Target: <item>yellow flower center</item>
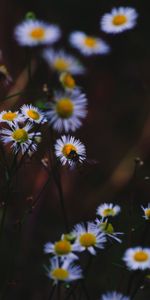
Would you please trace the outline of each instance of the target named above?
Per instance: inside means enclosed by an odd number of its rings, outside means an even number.
[[[108,208],[103,211],[103,215],[104,217],[109,216],[114,216],[115,214],[114,210],[112,208]]]
[[[88,247],[93,246],[96,244],[96,238],[94,234],[90,233],[85,233],[81,235],[79,240],[81,245],[84,247]]]
[[[64,86],[65,87],[72,89],[74,88],[76,84],[74,79],[71,74],[67,73],[63,74],[62,74],[60,78],[60,80]]]
[[[12,121],[17,117],[17,113],[16,112],[12,112],[10,111],[5,113],[4,113],[2,117],[3,120]]]
[[[61,72],[66,70],[69,66],[68,60],[67,62],[66,60],[62,58],[58,58],[54,61],[54,65],[55,69]]]
[[[69,241],[65,240],[61,240],[61,241],[56,242],[54,248],[55,248],[55,252],[59,255],[63,255],[67,254],[71,252],[71,245]]]
[[[63,280],[61,281],[68,279],[69,275],[69,272],[65,269],[61,268],[57,268],[53,270],[51,274],[52,276],[53,277],[58,280]]]
[[[27,111],[27,115],[30,116],[28,117],[34,120],[39,120],[40,116],[38,112],[32,109],[30,109]]]
[[[45,29],[41,27],[38,27],[34,29],[30,32],[30,35],[33,39],[38,40],[43,40],[45,36]]]
[[[61,118],[67,119],[68,118],[72,115],[74,107],[74,105],[72,101],[70,100],[72,99],[67,98],[63,98],[59,100],[56,105],[56,110],[58,114]]]
[[[64,145],[64,146],[62,150],[64,156],[68,158],[69,158],[72,152],[77,154],[77,150],[75,146],[71,144],[68,144]]]
[[[28,140],[28,134],[25,129],[16,129],[12,134],[13,139],[18,142],[21,143],[22,143]]]
[[[114,233],[114,229],[111,223],[104,222],[99,225],[101,226],[99,226],[102,231],[109,234],[113,234]]]
[[[88,47],[90,48],[94,48],[96,45],[96,39],[91,37],[86,37],[84,40],[84,44]]]
[[[148,218],[150,218],[150,208],[148,209],[146,209],[145,212],[145,216]]]
[[[147,261],[148,258],[148,254],[146,252],[142,251],[139,251],[134,254],[134,259],[138,262],[143,262]]]
[[[124,15],[116,15],[115,17],[114,15],[113,21],[112,21],[114,25],[119,26],[125,24],[127,21],[127,17]]]

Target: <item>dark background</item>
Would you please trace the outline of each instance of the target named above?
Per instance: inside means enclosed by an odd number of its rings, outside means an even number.
[[[136,292],[135,300],[150,300],[149,280],[141,280],[141,273],[132,274],[122,267],[121,257],[127,247],[137,245],[150,246],[150,232],[149,223],[145,223],[140,206],[142,204],[146,206],[150,198],[150,182],[145,177],[150,176],[150,84],[150,56],[149,21],[150,17],[148,1],[122,1],[95,1],[70,1],[66,0],[56,1],[14,1],[2,0],[0,14],[0,47],[3,53],[3,58],[13,78],[11,89],[17,91],[18,87],[22,86],[22,81],[15,85],[26,65],[26,50],[19,47],[13,39],[14,26],[22,20],[26,12],[34,11],[38,18],[60,25],[63,33],[63,37],[56,47],[62,47],[77,55],[89,70],[84,78],[78,78],[81,86],[83,86],[89,101],[89,111],[88,116],[82,128],[75,133],[76,137],[81,139],[86,145],[88,158],[96,160],[97,163],[86,165],[80,173],[78,170],[70,172],[65,169],[60,169],[66,208],[70,227],[79,222],[94,219],[97,206],[104,202],[111,202],[118,203],[122,208],[122,213],[115,219],[116,230],[125,232],[122,245],[110,246],[98,256],[93,259],[90,271],[87,277],[87,284],[91,299],[98,299],[102,293],[111,290],[118,290],[125,294],[135,292],[137,286],[144,286]],[[52,177],[48,186],[41,195],[40,200],[32,213],[27,215],[23,226],[18,229],[18,222],[22,217],[26,208],[30,203],[26,198],[30,196],[36,197],[47,179],[47,174],[40,161],[48,152],[51,147],[51,139],[48,135],[45,141],[43,141],[39,151],[32,160],[32,163],[26,161],[14,180],[15,187],[10,196],[11,199],[0,249],[0,267],[1,299],[15,299],[47,300],[51,286],[43,271],[43,265],[47,263],[47,259],[43,253],[44,242],[57,240],[64,231],[63,221],[59,201],[58,192]],[[134,6],[139,14],[138,23],[135,29],[115,36],[110,35],[100,32],[99,25],[100,16],[115,6]],[[73,30],[82,30],[88,33],[102,37],[111,45],[112,51],[110,55],[91,58],[82,57],[78,52],[70,48],[67,42],[67,36]],[[30,85],[23,84],[30,90],[16,101],[14,107],[18,107],[26,102],[34,103],[36,99],[36,92],[30,92],[31,88],[39,90],[46,81],[50,86],[53,82],[46,67],[35,50],[32,54],[37,59],[37,67]],[[6,87],[1,86],[1,110],[12,105],[12,99],[5,102],[4,98],[8,92]],[[133,180],[134,160],[139,155],[145,164],[138,168],[136,179]],[[5,195],[5,188],[2,170],[1,175],[1,203]],[[132,232],[132,240],[129,236],[131,226],[136,230]],[[131,196],[133,203],[131,211]]]

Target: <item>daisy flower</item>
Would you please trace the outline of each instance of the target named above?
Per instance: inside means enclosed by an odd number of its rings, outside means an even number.
[[[86,150],[84,145],[78,140],[71,136],[65,136],[65,135],[56,141],[55,148],[55,154],[60,160],[63,166],[67,164],[72,167],[78,162],[82,163],[86,158]]]
[[[69,54],[68,54],[62,50],[55,51],[52,49],[47,49],[43,51],[43,57],[47,62],[51,68],[55,71],[59,73],[66,72],[77,75],[78,74],[83,74],[85,71],[84,67],[81,64],[75,57]]]
[[[146,220],[150,220],[150,203],[147,204],[149,205],[145,208],[142,206],[141,206],[144,212],[144,216],[143,216]]]
[[[49,109],[46,114],[46,115],[50,125],[52,125],[54,129],[60,132],[64,130],[66,132],[70,131],[68,130],[74,131],[82,125],[81,119],[85,118],[87,112],[86,108],[87,104],[87,99],[85,95],[78,90],[74,90],[70,93],[71,92],[55,92],[53,102],[49,104],[50,111]]]
[[[121,210],[120,206],[112,204],[113,203],[103,203],[105,204],[101,204],[97,209],[97,210],[96,214],[102,217],[102,218],[111,217],[109,216],[113,217],[117,215],[120,211]]]
[[[32,126],[31,124],[27,124],[23,127],[20,128],[16,122],[14,125],[12,125],[10,129],[3,129],[0,131],[1,135],[1,140],[6,144],[10,143],[12,144],[11,147],[14,148],[15,153],[18,153],[18,151],[21,151],[23,155],[27,150],[29,155],[33,153],[32,152],[36,151],[37,146],[36,141],[37,138],[38,140],[41,136],[41,133],[39,132],[30,132],[31,128],[32,130]]]
[[[46,117],[45,119],[44,113],[41,112],[38,108],[33,106],[34,105],[29,104],[31,105],[25,105],[25,104],[21,107],[21,111],[22,115],[26,118],[31,122],[39,123],[43,124],[43,123],[47,122]]]
[[[138,270],[136,269],[144,270],[148,268],[150,268],[150,248],[134,247],[136,248],[131,248],[127,249],[124,255],[123,259],[127,266],[130,270]]]
[[[76,237],[75,244],[77,248],[77,251],[81,252],[82,251],[87,250],[93,255],[97,254],[96,253],[95,248],[103,249],[104,248],[104,244],[106,241],[106,239],[104,233],[101,233],[99,229],[95,224],[91,222],[87,222],[87,228],[82,224],[77,224],[74,228],[73,232]]]
[[[74,252],[76,248],[74,244],[73,244],[69,241],[66,239],[62,239],[54,243],[49,242],[45,244],[44,248],[44,252],[48,254],[52,254],[59,257],[63,259],[66,258],[74,259],[78,259],[78,256],[73,253],[73,250]]]
[[[10,111],[2,111],[0,114],[0,122],[5,122],[11,125],[12,124],[15,122],[23,122],[24,120],[23,116],[17,111],[14,112]]]
[[[120,243],[122,242],[120,238],[118,238],[118,236],[124,234],[120,232],[115,232],[114,228],[112,224],[107,222],[107,220],[104,222],[101,220],[96,219],[96,223],[101,232],[105,233],[106,237],[109,237],[107,238],[113,239]]]
[[[56,284],[61,281],[62,282],[69,282],[77,280],[81,278],[82,278],[82,271],[80,267],[73,264],[71,259],[67,258],[62,262],[61,263],[57,257],[53,257],[50,261],[50,269],[46,268],[47,274],[47,275],[50,279],[54,280],[55,285]]]
[[[130,300],[130,298],[125,296],[121,294],[116,292],[117,291],[112,291],[114,292],[109,292],[103,295],[102,296],[100,300]]]
[[[120,33],[126,30],[132,29],[136,24],[136,22],[138,15],[135,9],[130,7],[120,7],[118,8],[113,8],[111,12],[110,13],[106,13],[101,19],[100,24],[101,28],[104,32],[111,33],[115,34]]]
[[[57,41],[60,37],[60,30],[58,26],[49,24],[45,22],[38,20],[30,19],[26,19],[20,24],[16,26],[14,34],[15,36],[15,38],[20,46],[28,46],[30,47],[47,44],[51,44]]]
[[[71,33],[69,40],[72,46],[76,48],[83,54],[89,56],[91,55],[106,54],[109,52],[110,52],[110,48],[107,44],[107,43],[102,40],[102,39],[87,35],[83,32],[78,31]]]
[[[73,76],[68,72],[62,72],[64,73],[60,73],[59,80],[64,88],[65,89],[69,90],[73,90],[76,86],[76,82]]]

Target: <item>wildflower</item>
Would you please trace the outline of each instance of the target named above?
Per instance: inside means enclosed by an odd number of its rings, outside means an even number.
[[[123,259],[125,262],[127,266],[130,270],[135,270],[139,269],[144,270],[148,268],[150,268],[150,248],[134,247],[136,248],[131,248],[127,249],[124,255]]]
[[[120,206],[112,204],[113,203],[106,204],[108,203],[103,203],[105,204],[101,204],[97,209],[97,215],[101,216],[102,218],[111,217],[109,216],[113,217],[117,215],[120,211],[121,210]]]
[[[107,292],[106,294],[102,295],[101,300],[130,300],[130,298],[125,296],[121,294],[116,292],[117,291],[112,291],[114,292]]]
[[[148,205],[145,209],[142,205],[142,208],[144,212],[144,216],[143,216],[146,220],[150,220],[150,203],[148,203]]]
[[[82,278],[82,271],[80,267],[73,264],[71,259],[67,258],[62,262],[61,263],[57,257],[53,257],[50,261],[51,264],[49,269],[46,268],[47,272],[47,276],[51,279],[55,281],[53,282],[56,284],[61,281],[62,282],[69,282],[77,280],[81,278]]]
[[[110,48],[107,44],[107,43],[102,40],[102,39],[87,35],[83,32],[78,31],[71,33],[71,34],[69,39],[72,46],[76,48],[83,54],[88,56],[92,55],[103,54],[108,54],[106,53],[110,52]]]
[[[73,93],[65,92],[56,92],[54,96],[53,102],[49,104],[49,109],[46,114],[48,120],[55,130],[68,132],[69,130],[74,131],[82,125],[81,119],[85,118],[87,111],[86,112],[87,100],[85,94],[79,92],[79,90],[75,90],[71,92]]]
[[[74,228],[73,232],[76,237],[75,244],[77,248],[77,251],[81,252],[82,251],[87,250],[93,255],[97,254],[96,253],[95,248],[103,249],[104,248],[104,244],[106,241],[105,235],[104,234],[100,232],[99,228],[96,226],[94,226],[94,223],[88,222],[87,223],[87,228],[82,224],[77,224]]]
[[[136,24],[136,22],[138,15],[135,9],[134,8],[126,7],[121,7],[117,8],[113,8],[111,12],[110,13],[106,13],[101,19],[100,24],[102,30],[108,33],[113,33],[115,34],[120,33],[126,30],[132,29]]]
[[[29,104],[31,105],[23,105],[21,109],[22,115],[30,121],[31,122],[40,123],[44,124],[43,123],[47,122],[46,117],[45,119],[44,113],[41,112],[38,108],[33,106],[34,105]]]
[[[59,79],[63,87],[68,90],[73,90],[76,86],[76,82],[73,76],[68,72],[62,72],[64,73],[60,73]]]
[[[118,238],[118,235],[122,235],[124,233],[119,232],[115,232],[113,225],[109,222],[107,220],[104,222],[101,220],[96,219],[96,223],[101,232],[103,232],[107,237],[115,240],[120,243],[122,242],[120,238]]]
[[[64,259],[64,258],[77,259],[79,257],[72,252],[75,251],[75,245],[70,242],[69,240],[62,238],[62,239],[54,243],[54,244],[50,242],[46,243],[44,247],[44,251],[45,253],[49,253]]]
[[[30,132],[31,128],[32,130],[32,126],[31,124],[27,124],[23,127],[19,127],[17,123],[15,124],[13,124],[10,129],[2,129],[0,133],[1,133],[1,140],[6,144],[10,143],[12,144],[11,147],[14,148],[15,153],[18,153],[18,151],[21,151],[23,155],[27,150],[27,152],[29,155],[33,153],[32,152],[36,151],[37,145],[35,140],[41,136],[41,133],[39,132]]]
[[[2,111],[0,114],[0,120],[1,124],[3,122],[10,124],[13,124],[15,122],[23,122],[24,120],[23,116],[17,111],[13,112],[9,110],[10,111]]]
[[[85,146],[78,140],[71,136],[65,136],[65,135],[56,141],[55,147],[55,151],[56,157],[58,157],[63,165],[65,165],[67,164],[72,167],[78,162],[82,163],[86,158],[86,153]]]
[[[51,68],[55,71],[59,73],[66,72],[68,72],[75,75],[79,74],[83,74],[85,70],[84,68],[78,60],[73,56],[63,51],[64,50],[55,51],[51,49],[47,49],[43,51],[43,57],[47,62]]]
[[[51,44],[57,41],[60,37],[60,30],[58,26],[49,24],[45,22],[34,19],[26,19],[20,24],[16,26],[14,34],[15,34],[15,38],[20,46],[27,46],[31,47],[36,46],[43,44]]]

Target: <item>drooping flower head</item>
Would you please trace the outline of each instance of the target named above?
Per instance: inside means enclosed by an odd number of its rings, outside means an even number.
[[[142,208],[144,212],[144,216],[143,216],[146,220],[150,220],[150,203],[148,203],[148,205],[145,209],[142,205]]]
[[[97,219],[95,220],[98,227],[100,231],[104,233],[108,239],[112,240],[113,239],[120,243],[122,242],[120,238],[117,236],[123,235],[123,233],[121,232],[115,232],[114,227],[107,219],[104,222],[101,218],[101,220]]]
[[[46,268],[47,272],[47,276],[54,281],[55,285],[56,284],[59,282],[71,282],[79,279],[82,278],[82,271],[80,267],[72,263],[74,262],[71,259],[67,258],[62,262],[61,263],[57,257],[53,257],[50,261],[50,269]]]
[[[107,13],[101,18],[100,23],[101,30],[105,31],[104,32],[116,34],[133,28],[136,24],[136,22],[138,15],[135,9],[130,7],[120,7],[118,8],[113,8],[111,12],[109,13]]]
[[[72,167],[75,166],[76,162],[82,163],[86,158],[86,150],[84,145],[78,140],[71,136],[62,136],[61,138],[56,141],[55,148],[55,154],[57,158],[59,158],[62,164],[62,165],[66,165],[66,164]]]
[[[43,51],[43,57],[47,62],[51,68],[55,71],[59,73],[66,72],[68,72],[75,75],[82,74],[85,72],[85,69],[80,62],[80,61],[73,56],[69,54],[67,54],[64,50],[60,50],[54,51],[54,50],[50,48]]]
[[[101,39],[96,37],[90,36],[84,33],[84,32],[77,31],[72,33],[71,34],[69,40],[72,46],[76,48],[83,54],[87,56],[94,55],[106,54],[110,52],[110,48],[106,42],[105,42]]]
[[[99,229],[95,224],[91,222],[87,222],[87,227],[86,227],[82,224],[77,224],[74,228],[73,232],[76,237],[75,244],[77,248],[78,251],[81,252],[85,250],[87,250],[93,255],[97,254],[95,248],[102,249],[104,248],[104,244],[106,241],[105,235]]]
[[[26,19],[20,24],[16,26],[14,34],[17,41],[20,46],[25,46],[32,47],[40,45],[48,44],[52,44],[57,41],[60,37],[61,33],[59,28],[58,26],[49,24],[43,21],[42,21],[35,19]]]
[[[87,111],[86,109],[87,105],[87,99],[85,95],[78,90],[74,90],[71,92],[55,92],[53,102],[49,104],[49,109],[46,114],[47,118],[49,122],[53,127],[56,130],[60,132],[63,131],[67,132],[70,131],[74,131],[82,125],[82,124],[81,120],[86,117]]]
[[[148,268],[149,270],[150,266],[150,248],[134,247],[136,248],[131,248],[127,249],[123,257],[123,259],[125,262],[127,266],[130,270],[138,270],[136,269],[144,270]]]
[[[60,73],[59,78],[60,81],[65,90],[70,90],[68,91],[75,89],[77,87],[76,84],[75,78],[73,77],[71,73],[67,72],[62,72],[64,73]]]

